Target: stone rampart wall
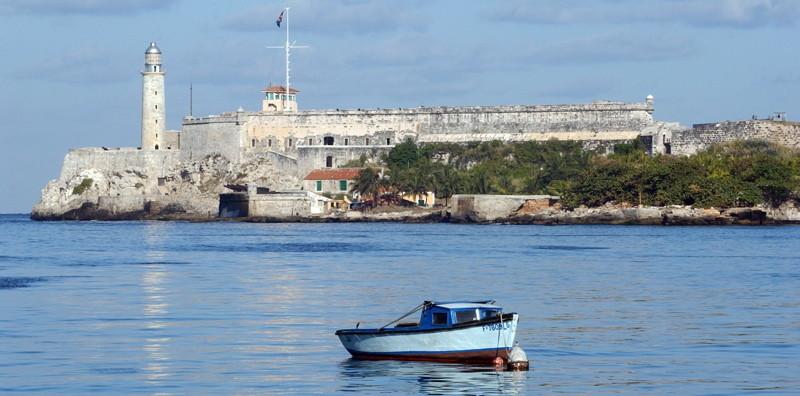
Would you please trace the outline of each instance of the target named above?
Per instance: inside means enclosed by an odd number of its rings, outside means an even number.
[[[800,124],[796,123],[767,120],[743,120],[704,124],[695,124],[692,129],[673,131],[671,142],[672,154],[679,155],[692,155],[706,148],[712,144],[736,140],[753,139],[762,139],[790,147],[800,148]]]
[[[589,104],[571,105],[451,107],[424,107],[409,109],[334,110],[283,113],[269,112],[238,112],[203,118],[186,118],[180,144],[185,159],[217,153],[236,161],[240,151],[277,151],[296,157],[300,155],[298,151],[306,146],[332,145],[337,146],[392,146],[410,137],[420,142],[458,142],[498,140],[507,141],[547,140],[552,139],[590,141],[628,141],[637,137],[642,130],[654,124],[652,117],[653,103],[630,103],[597,101]]]
[[[232,161],[239,162],[241,149],[244,145],[242,133],[244,124],[234,116],[219,116],[199,119],[188,117],[184,119],[183,130],[180,137],[181,155],[181,160],[198,160],[210,155],[219,154]]]
[[[368,162],[377,163],[383,154],[387,154],[391,150],[393,146],[309,146],[298,149],[297,166],[297,174],[298,178],[302,178],[313,170],[327,167],[327,157],[331,156],[331,167],[336,168],[343,167],[349,160],[358,160],[363,153],[367,158]]]
[[[159,150],[115,149],[91,148],[83,148],[79,149],[71,149],[65,157],[60,174],[60,180],[66,181],[85,169],[118,170],[134,169],[146,172],[147,176],[154,179],[166,175],[168,170],[172,168],[178,163],[179,151]]]
[[[243,162],[252,162],[259,158],[266,158],[278,169],[283,173],[291,175],[300,178],[298,171],[298,159],[276,152],[270,151],[254,152],[245,152],[243,156]]]

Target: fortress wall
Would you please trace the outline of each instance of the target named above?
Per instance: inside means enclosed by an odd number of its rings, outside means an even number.
[[[315,146],[303,147],[298,150],[297,167],[297,176],[301,179],[313,170],[327,167],[327,157],[332,156],[332,168],[336,168],[344,166],[349,160],[358,160],[363,153],[371,161],[381,158],[382,154],[388,154],[394,145],[384,146]]]
[[[220,154],[234,161],[239,161],[242,154],[265,152],[280,152],[298,159],[298,177],[310,167],[325,167],[324,147],[359,146],[359,148],[344,148],[334,154],[336,164],[342,164],[365,153],[369,156],[372,148],[384,150],[409,137],[419,142],[518,141],[544,141],[552,139],[584,141],[590,146],[606,145],[598,142],[609,141],[617,142],[634,140],[646,128],[655,124],[652,118],[653,103],[630,103],[598,101],[588,104],[570,105],[452,107],[424,107],[409,109],[334,110],[289,112],[236,112],[203,118],[185,118],[180,144],[183,159],[200,158],[213,154]],[[300,153],[310,147],[308,152]]]
[[[762,139],[790,147],[800,148],[800,124],[789,122],[766,120],[744,120],[740,121],[730,121],[706,124],[695,124],[692,129],[673,131],[671,140],[672,154],[679,155],[692,155],[706,148],[712,144],[736,140],[753,139]]]
[[[278,113],[266,112],[248,113],[245,117],[247,125],[247,140],[252,147],[252,140],[263,145],[264,139],[273,139],[271,149],[293,152],[299,146],[320,144],[324,136],[337,136],[340,141],[345,138],[351,139],[353,145],[384,145],[387,137],[393,145],[409,136],[424,141],[447,141],[460,142],[486,140],[487,134],[493,134],[501,140],[546,140],[551,138],[553,133],[581,133],[580,140],[605,138],[601,133],[612,132],[637,133],[654,122],[651,113],[654,107],[646,103],[595,102],[590,104],[578,105],[506,106],[465,107],[424,107],[413,109],[393,109],[304,111],[293,113]],[[560,139],[574,139],[574,136],[565,135]]]
[[[298,160],[280,153],[269,151],[263,151],[259,152],[254,151],[250,152],[244,152],[243,161],[248,162],[254,161],[255,159],[265,157],[278,169],[287,174],[294,175],[299,178],[305,175],[298,175]]]
[[[206,118],[194,118],[186,117],[183,121],[183,130],[180,137],[181,155],[181,160],[198,160],[210,155],[219,154],[233,161],[239,161],[240,147],[243,147],[242,134],[243,123],[234,116],[217,116]]]
[[[110,149],[94,148],[83,148],[79,149],[71,149],[65,157],[60,174],[60,180],[67,181],[84,169],[119,170],[134,169],[144,172],[153,179],[167,175],[167,171],[178,163],[179,151],[161,150],[140,150],[133,148]]]

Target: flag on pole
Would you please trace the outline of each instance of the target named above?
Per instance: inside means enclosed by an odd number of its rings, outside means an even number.
[[[278,18],[277,17],[276,23],[279,28],[282,21],[284,12],[282,11]]]

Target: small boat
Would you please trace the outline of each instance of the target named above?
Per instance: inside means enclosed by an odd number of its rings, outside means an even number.
[[[501,307],[494,305],[495,300],[468,302],[441,302],[425,301],[413,310],[382,327],[375,329],[349,329],[339,330],[335,333],[349,353],[355,358],[370,359],[424,360],[451,362],[495,362],[498,357],[507,362],[509,352],[514,344],[518,318],[518,313],[503,313]],[[389,326],[420,310],[421,312],[420,322],[406,323],[399,323],[393,327]]]

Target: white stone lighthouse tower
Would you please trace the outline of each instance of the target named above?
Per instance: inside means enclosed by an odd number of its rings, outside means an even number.
[[[164,79],[165,74],[162,70],[162,54],[156,43],[152,42],[145,53],[145,70],[141,72],[143,77],[142,106],[142,135],[141,150],[156,150],[163,149],[163,141],[166,128],[165,111]]]

